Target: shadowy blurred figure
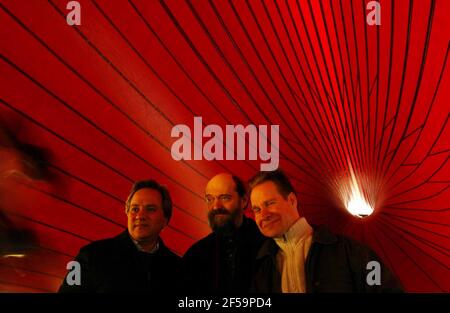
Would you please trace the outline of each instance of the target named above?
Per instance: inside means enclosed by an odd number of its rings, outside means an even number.
[[[9,220],[4,211],[15,211],[6,204],[6,199],[12,197],[8,191],[14,180],[24,180],[29,182],[38,181],[51,181],[53,177],[48,169],[48,162],[50,158],[49,152],[37,146],[20,141],[14,132],[7,128],[0,119],[0,256],[6,257],[23,255],[28,251],[34,248],[36,244],[35,236],[32,231],[15,226],[13,222]]]

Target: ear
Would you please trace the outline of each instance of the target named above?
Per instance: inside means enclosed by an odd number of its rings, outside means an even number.
[[[248,195],[244,195],[240,200],[241,205],[241,209],[244,211],[247,207],[249,200],[249,199]]]
[[[292,192],[288,195],[288,201],[291,206],[296,209],[297,209],[297,199],[296,195]]]

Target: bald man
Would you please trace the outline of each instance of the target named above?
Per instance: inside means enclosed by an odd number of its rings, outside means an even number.
[[[256,258],[256,254],[264,239],[253,220],[244,216],[244,211],[247,206],[248,198],[246,187],[242,180],[235,176],[226,173],[222,173],[213,177],[207,184],[205,191],[205,199],[209,224],[213,232],[196,243],[188,250],[183,258],[185,276],[184,276],[186,292],[195,293],[213,293],[246,292],[250,290],[254,263]]]

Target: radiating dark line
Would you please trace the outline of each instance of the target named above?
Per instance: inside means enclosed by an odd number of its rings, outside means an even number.
[[[93,242],[95,240],[90,239],[69,231],[46,223],[27,216],[22,215],[18,213],[5,209],[3,209],[3,211],[9,214],[26,220],[30,222],[35,223],[40,225],[51,229],[57,232],[62,232],[69,235],[76,237],[85,241],[89,243]],[[74,258],[74,256],[60,251],[40,246],[38,246],[42,249],[66,256],[72,259]],[[175,252],[179,255],[182,255],[182,253],[174,248],[170,247],[171,250]],[[170,228],[174,230],[176,230],[174,228],[167,226]]]
[[[385,102],[384,114],[382,123],[381,136],[379,143],[375,147],[375,152],[378,146],[378,154],[376,158],[374,158],[376,161],[376,169],[375,173],[377,173],[377,180],[381,182],[380,167],[381,163],[380,161],[381,155],[381,151],[383,147],[382,142],[383,144],[385,134],[385,130],[387,127],[393,121],[393,117],[386,126],[386,120],[388,112],[388,107],[390,98],[391,88],[392,69],[394,45],[394,34],[395,16],[394,11],[395,13],[395,8],[394,1],[390,1],[391,9],[391,27],[390,34],[389,57],[388,75],[387,82],[387,88]],[[381,183],[378,183],[378,193],[381,188]]]
[[[370,128],[371,112],[371,100],[370,102],[371,97],[370,86],[369,87],[370,81],[369,58],[368,38],[367,31],[368,24],[365,18],[366,14],[365,0],[361,0],[362,8],[362,12],[364,32],[365,53],[366,73],[367,95],[367,128],[368,132],[367,151],[365,155],[368,164],[371,164],[371,157],[370,159],[372,145],[371,147],[370,142],[370,134],[371,126]],[[365,139],[365,133],[364,136],[364,142],[366,142]],[[377,27],[379,26],[374,26]]]
[[[299,32],[293,17],[291,8],[286,0],[285,3],[292,24],[299,44],[302,50],[302,52],[307,60],[307,54],[302,42]],[[319,100],[315,101],[317,113],[322,124],[321,128],[314,119],[314,121],[320,136],[321,136],[324,143],[326,142],[324,137],[321,131],[321,129],[325,130],[326,128],[325,124],[322,118],[322,115],[317,109],[321,104],[316,101],[321,101]],[[306,62],[307,67],[311,76],[311,78],[316,89],[318,90],[317,84],[309,62]],[[297,61],[299,66],[301,70],[304,78],[306,82],[309,82],[304,72],[303,67],[298,59]],[[311,94],[313,99],[315,99],[314,95],[314,91],[308,83],[308,89]],[[311,115],[311,116],[315,117],[315,115],[312,111],[311,107],[307,104],[307,108]],[[297,2],[297,6],[300,14],[301,14],[300,8]],[[295,57],[297,55],[296,50],[293,48]],[[330,138],[327,132],[326,134],[328,138],[328,141],[330,141]],[[279,9],[277,3],[275,2],[276,7]],[[314,51],[311,46],[312,54]],[[317,99],[321,96],[317,95]],[[336,161],[332,162],[336,165]],[[279,14],[282,21],[281,14]],[[330,167],[331,166],[331,162],[329,162]],[[306,28],[304,21],[303,22],[303,23]]]
[[[103,220],[111,223],[121,228],[124,228],[123,224],[115,221],[98,213],[83,206],[75,203],[65,198],[41,189],[24,182],[22,182],[22,184],[33,190],[37,191],[50,197],[66,204],[74,207],[89,214],[94,215],[94,216]],[[191,239],[196,240],[199,238],[195,238],[187,233],[186,233],[171,225],[167,225],[167,227]]]
[[[325,87],[325,83],[321,74],[322,74],[315,52],[314,47],[312,43],[311,37],[307,31],[305,32],[307,39],[307,41],[311,50],[315,67],[317,69],[318,79],[325,94],[327,94],[327,88]],[[341,166],[336,167],[335,170],[337,170],[340,168],[346,168],[346,160],[343,160],[343,157],[341,153],[337,153],[339,148],[336,136],[333,136],[334,144],[332,144],[335,154],[340,160]],[[332,131],[331,122],[329,116],[324,110],[322,110],[323,114],[318,111],[320,119],[323,125],[324,125],[323,130],[326,130],[327,128],[322,118],[324,116],[326,120],[326,123]],[[298,0],[296,3],[298,12],[299,12],[304,29],[306,30],[307,28],[306,22]],[[309,62],[307,62],[314,85],[317,90],[319,90],[318,85],[316,81],[316,77],[309,66]],[[330,108],[330,112],[334,121],[334,116],[331,108],[330,101],[327,99],[328,105]],[[298,38],[303,51],[307,60],[307,55],[303,47],[302,41]],[[315,26],[315,20],[312,14],[312,19]],[[317,104],[316,110],[321,106]],[[319,128],[319,133],[321,133]],[[328,135],[328,133],[325,134]]]
[[[336,107],[334,111],[332,107],[328,101],[331,116],[333,120],[335,130],[338,130],[339,146],[340,147],[344,148],[343,140],[341,135],[345,128],[342,122],[341,115]],[[320,40],[316,19],[310,1],[308,1],[308,5],[314,28],[317,39],[319,45],[322,58],[324,64],[326,67],[326,60],[323,46]],[[339,149],[339,155],[344,168],[347,168],[348,164],[348,160],[347,156],[350,155],[350,150],[346,139],[344,134],[344,140],[346,151]],[[342,95],[338,77],[336,64],[334,58],[331,57],[333,66],[336,84],[339,91],[341,103],[343,104],[343,95]],[[336,102],[336,92],[333,87],[333,83],[328,71],[326,71],[327,76],[329,84],[329,86],[331,89],[333,97],[332,101]],[[330,52],[330,55],[333,55],[332,45],[327,27],[325,27],[325,31]],[[323,6],[321,1],[320,4],[322,21],[326,24],[324,11]],[[339,129],[334,112],[336,111],[341,131],[339,133]],[[321,78],[322,83],[322,87],[325,88],[324,80]],[[334,127],[330,127],[331,129]]]
[[[406,34],[406,42],[405,55],[402,70],[401,81],[400,86],[394,118],[393,125],[391,129],[389,137],[383,157],[381,163],[382,168],[384,167],[387,155],[387,154],[390,149],[391,142],[393,137],[396,124],[400,111],[401,101],[403,97],[403,93],[406,77],[406,72],[409,58],[407,57],[409,56],[411,27],[412,23],[413,2],[410,0],[407,29]],[[386,171],[381,171],[380,169],[380,173],[382,177],[386,175]]]
[[[137,55],[152,72],[163,84],[177,99],[183,106],[195,116],[197,115],[185,102],[165,80],[158,73],[155,69],[142,55],[131,43],[130,41],[120,30],[101,8],[95,0],[91,0],[97,9],[110,24],[120,36],[126,43]],[[209,98],[207,98],[203,91],[199,87],[192,79],[190,76],[187,76],[205,98],[212,107],[223,117],[228,121],[223,113],[214,106]],[[215,160],[215,161],[220,167],[224,168],[228,172],[232,172],[224,164]],[[247,161],[245,163],[254,170],[256,170],[254,166]],[[187,75],[187,73],[184,68],[181,68],[183,72]],[[131,2],[130,3],[133,7],[133,9],[137,10]],[[225,146],[231,149],[226,143],[225,142]],[[180,61],[176,60],[178,65]],[[141,20],[144,17],[140,16]],[[203,126],[204,124],[203,120],[202,122]],[[202,174],[205,178],[207,177]],[[165,50],[167,48],[164,46]],[[181,160],[184,162],[186,160]],[[153,32],[153,29],[150,30]]]
[[[281,117],[281,115],[270,97],[255,73],[251,67],[248,61],[245,57],[225,24],[213,2],[209,0],[209,2],[216,15],[217,18],[225,32],[226,32],[229,39],[235,48],[244,63],[257,83],[261,90],[277,112]],[[283,94],[275,83],[259,53],[255,49],[255,53],[262,65],[274,87],[280,97],[288,110],[289,110],[294,117],[295,115],[291,110]],[[300,129],[305,135],[312,147],[315,146],[307,135],[305,130],[298,122],[297,124]],[[311,130],[313,130],[308,120],[305,116],[300,106],[295,102],[297,106],[305,120]],[[299,144],[304,147],[302,143],[303,142],[295,141],[295,143]],[[285,137],[284,138],[285,141],[289,141],[291,140]],[[250,43],[254,49],[255,48],[253,43],[251,41]],[[301,89],[301,91],[306,102],[306,99]],[[316,158],[312,154],[311,157]],[[329,154],[323,154],[326,156]],[[297,121],[297,119],[294,120]]]
[[[149,136],[163,148],[168,152],[172,151],[151,133],[144,128],[128,115],[117,105],[77,71],[51,49],[45,42],[32,32],[25,25],[21,24],[26,28],[28,32],[50,51],[57,59],[67,67],[80,79],[88,85],[107,102],[114,108],[123,115],[131,122]],[[73,28],[77,33],[107,64],[113,68],[115,72],[119,74],[125,82],[126,82],[148,103],[167,121],[172,125],[175,125],[173,121],[158,108],[153,102],[148,99],[142,91],[138,88],[103,54],[78,28]],[[163,171],[129,148],[117,139],[98,127],[90,120],[82,117],[88,122],[123,148],[173,182],[197,196],[203,199],[203,197],[194,192],[168,175]],[[200,172],[187,162],[182,159],[182,163],[204,178],[209,178]],[[65,19],[66,17],[64,12],[60,11],[58,7],[51,0],[47,0],[57,12]],[[72,108],[71,111],[78,112]],[[83,116],[80,112],[77,115]]]
[[[337,21],[334,13],[335,9],[333,5],[334,0],[330,0],[330,5],[332,13],[331,15],[333,19],[333,26],[334,24],[336,42],[337,42],[342,74],[343,80],[343,86],[349,108],[347,115],[346,107],[344,99],[342,99],[342,108],[344,112],[346,125],[346,131],[345,135],[352,152],[352,157],[357,165],[361,166],[361,161],[356,146],[357,139],[356,138],[356,131],[352,122],[352,116],[350,108],[350,104],[351,102],[349,92],[349,85],[347,84],[347,80],[344,61],[343,58],[343,50],[339,39]],[[347,134],[349,127],[351,124],[351,131],[353,135],[353,142],[352,142],[349,134]],[[344,31],[344,39],[347,40],[345,33]],[[343,18],[342,21],[344,23]],[[351,68],[350,71],[351,74]]]
[[[263,108],[258,105],[258,103],[250,91],[244,83],[239,76],[237,72],[226,57],[209,31],[203,21],[194,7],[190,1],[185,1],[197,21],[198,22],[209,39],[212,45],[222,60],[228,67],[239,84],[244,90],[255,106],[260,113],[269,124],[272,124],[272,122],[268,115],[264,112]],[[281,120],[283,120],[289,131],[296,137],[294,132],[292,130],[288,125],[285,120],[281,115],[278,109],[274,105],[269,96],[268,99],[274,109],[278,114]],[[305,145],[300,141],[297,143],[303,146]],[[293,114],[290,108],[288,106],[288,110]],[[284,140],[284,135],[280,134],[280,135]],[[297,121],[297,124],[300,128],[300,125]],[[290,147],[296,151],[291,145]],[[306,147],[303,148],[307,151]],[[267,97],[267,93],[264,92]]]
[[[389,268],[394,274],[397,279],[400,279],[401,277],[402,276],[398,274],[398,271],[395,265],[398,263],[393,262],[389,255],[386,251],[383,244],[381,243],[379,238],[380,236],[380,232],[376,231],[372,228],[369,233],[373,234],[372,237],[379,248],[382,254],[382,258],[383,262],[387,264]],[[367,223],[367,226],[366,226],[369,231],[370,227],[375,228],[375,224]]]
[[[432,173],[431,173],[429,177],[423,180],[423,181],[416,185],[406,189],[394,194],[389,195],[389,196],[387,199],[387,200],[394,199],[399,196],[418,188],[424,185],[425,184],[429,183],[430,179],[438,173],[445,165],[450,158],[450,156],[449,155],[443,163]],[[403,179],[398,182],[402,182],[406,179]]]
[[[308,5],[316,36],[317,40],[319,46],[322,59],[325,66],[327,64],[324,50],[320,37],[314,12],[312,8],[311,1],[308,0]],[[336,94],[333,85],[331,77],[328,71],[326,71],[326,76],[328,79],[329,86],[332,92],[334,102],[337,103]],[[333,122],[334,127],[337,131],[339,129],[332,106],[331,106],[329,101],[328,101],[330,112]],[[336,80],[336,84],[340,92],[340,87],[338,81],[336,64],[332,57],[332,62]],[[325,27],[326,36],[330,50],[330,55],[332,55],[332,47],[327,27]],[[343,131],[344,129],[339,111],[336,110],[341,130]],[[326,25],[323,9],[322,3],[320,3],[321,13],[322,19]],[[340,135],[339,135],[339,148],[345,148]],[[343,150],[339,149],[340,153],[341,160],[343,159],[343,155],[348,155]],[[325,88],[324,80],[321,78],[323,88]],[[346,167],[346,160],[343,160],[343,166]],[[342,94],[340,94],[341,100],[343,99]],[[347,151],[350,152],[348,148],[347,146]],[[343,132],[338,132],[340,134]]]
[[[405,219],[412,220],[426,224],[437,225],[441,226],[450,227],[450,224],[446,224],[438,222],[425,220],[423,219],[417,219],[409,216],[405,216],[400,214],[395,214],[391,212],[380,212],[380,214],[384,214],[386,215],[399,217]],[[450,209],[445,209],[441,210],[427,210],[427,213],[444,212],[449,211]],[[426,211],[420,209],[409,208],[405,211],[415,211]]]
[[[246,118],[249,121],[254,124],[250,116],[244,111],[240,105],[224,85],[218,76],[214,72],[190,39],[175,17],[172,12],[169,8],[165,3],[165,2],[160,0],[161,5],[170,19],[174,25],[178,30],[190,47],[197,57],[215,80],[219,85],[224,92],[231,103],[233,103]],[[318,183],[322,182],[314,175],[305,170],[303,166],[302,168],[298,163],[291,161],[292,164],[297,168],[307,174],[307,175],[316,179]],[[279,154],[283,154],[281,150]],[[303,155],[299,157],[304,158]]]
[[[56,199],[71,205],[79,209],[92,214],[101,219],[103,219],[121,227],[123,227],[122,225],[99,214],[89,210],[68,200],[64,198],[42,190],[36,187],[23,183],[24,184],[31,188],[48,195]],[[0,102],[4,104],[16,112],[28,118],[33,122],[55,135],[59,137],[60,136],[47,129],[46,127],[20,111],[11,106],[0,98]],[[185,233],[170,225],[168,227],[179,233],[184,235],[194,240],[198,240],[187,233]],[[186,210],[182,209],[177,206],[174,206],[202,223],[206,223],[205,222],[194,216]],[[89,239],[82,237],[79,238],[86,240],[90,240]]]
[[[84,212],[92,215],[100,219],[108,222],[114,225],[122,228],[124,227],[122,224],[102,215],[102,214],[98,213],[83,206],[77,204],[63,197],[41,189],[30,184],[25,182],[19,182],[23,185],[28,187],[29,188],[46,195],[50,197],[66,204],[74,207]]]
[[[247,31],[242,22],[242,21],[232,3],[231,1],[230,4],[239,22],[241,27],[249,40],[257,55],[264,67],[267,73],[269,72],[264,62],[258,52]],[[298,60],[296,51],[293,45],[291,40],[290,40],[292,48],[297,60],[299,67],[307,85],[309,91],[312,96],[312,99],[315,99],[315,95],[314,91],[311,87],[305,74],[303,68]],[[313,118],[317,131],[319,135],[322,139],[323,143],[327,143],[326,142],[324,135],[320,130],[326,128],[322,118],[322,116],[319,112],[318,116],[322,123],[323,128],[319,126],[315,118]],[[299,36],[298,31],[293,20],[292,14],[289,7],[286,3],[289,14],[291,18],[291,22],[295,31],[300,45],[301,45],[303,53],[306,57],[306,53],[303,46]],[[310,106],[302,89],[299,87],[303,97],[305,105],[312,117],[315,117],[315,115],[312,111]],[[305,120],[312,132],[314,132],[314,129],[304,114],[304,112],[296,101],[295,103]],[[310,68],[309,69],[313,82],[317,87],[315,83],[314,76]],[[286,26],[283,19],[279,13],[281,21],[286,29]],[[293,94],[294,98],[299,98],[294,91]],[[330,153],[329,145],[324,144]],[[331,167],[330,159],[327,156],[328,163]],[[286,30],[287,35],[289,39],[290,39],[289,32]],[[323,145],[319,145],[322,149],[323,152]],[[319,104],[316,99],[316,104],[319,105]],[[278,7],[277,3],[274,4]],[[328,139],[331,139],[328,135]],[[325,155],[329,155],[326,152]],[[332,158],[331,160],[335,162]],[[317,140],[317,137],[314,139]]]
[[[404,240],[408,242],[415,247],[415,251],[420,251],[424,255],[428,256],[431,259],[435,261],[435,262],[450,271],[450,267],[443,263],[440,259],[430,255],[423,247],[419,247],[417,244],[413,244],[413,241],[407,238],[407,235],[415,240],[420,242],[426,246],[441,254],[443,254],[448,257],[450,254],[444,252],[439,249],[442,247],[427,239],[421,237],[401,227],[394,227],[389,220],[385,221],[379,220],[383,223],[388,226],[392,229]],[[387,218],[383,215],[384,219]]]
[[[274,53],[271,48],[265,37],[260,25],[257,20],[252,9],[246,1],[247,6],[250,10],[251,13],[260,33],[265,41],[265,43],[277,67],[279,72],[292,96],[298,108],[299,106],[298,102],[295,97],[295,93],[290,86],[279,64],[276,60]],[[229,2],[236,17],[237,17],[241,27],[243,31],[244,31],[261,63],[268,74],[270,78],[271,76],[267,68],[258,51],[255,47],[253,41],[249,38],[251,38],[248,34],[248,32],[243,24],[241,19],[233,5],[232,2]],[[310,164],[307,159],[306,160],[300,152],[298,157],[302,158],[309,168]],[[289,141],[286,141],[291,148],[295,151],[297,151],[297,149],[291,145]],[[275,88],[279,91],[277,86],[271,77],[272,83],[273,83]],[[288,110],[293,114],[291,110],[288,105]],[[301,142],[298,143],[304,147],[304,144]],[[259,106],[255,100],[255,104],[258,108]],[[303,130],[299,124],[297,123],[299,127]],[[321,181],[317,178],[319,182]]]
[[[445,153],[450,151],[450,149],[445,149],[445,150],[432,153],[429,153],[428,156],[434,156],[440,154]]]
[[[401,245],[400,245],[394,240],[389,236],[385,230],[383,231],[379,231],[384,234],[389,240],[391,242],[401,251],[402,251],[405,256],[412,262],[415,267],[419,269],[419,272],[421,272],[437,287],[442,291],[444,291],[436,281],[429,275],[427,271],[423,270],[423,268],[403,249]],[[391,226],[385,222],[380,220],[380,222],[392,229],[394,230],[394,228],[391,228]],[[407,241],[404,237],[397,233],[397,236]],[[427,254],[424,255],[428,256]],[[411,244],[409,241],[408,242]]]
[[[67,176],[87,186],[92,189],[121,204],[124,205],[125,201],[103,189],[91,183],[76,175],[69,172],[54,164],[48,163],[45,164],[50,168],[53,168],[54,170],[59,172],[66,176]]]
[[[19,110],[14,107],[0,98],[0,102],[18,114],[27,119],[58,138],[59,139],[75,149],[86,155],[94,160],[112,171],[129,182],[133,183],[133,180],[119,171],[108,165],[108,164],[97,158],[82,148],[72,143],[65,138],[55,132],[36,120]],[[11,65],[16,66],[13,64],[8,62],[11,62],[6,59],[0,53],[0,58]]]
[[[52,229],[56,231],[62,232],[73,236],[88,242],[92,242],[92,240],[83,236],[80,235],[56,226],[48,224],[42,221],[40,221],[17,213],[6,209],[3,209],[3,211],[8,213],[9,214],[20,217],[24,219]]]
[[[335,60],[331,57],[336,81],[336,83],[338,86],[341,103],[341,107],[344,112],[344,118],[346,126],[344,127],[341,117],[338,110],[336,110],[337,114],[343,134],[347,153],[345,155],[350,157],[355,160],[356,165],[358,166],[359,159],[357,159],[357,155],[353,145],[349,144],[349,140],[347,140],[347,134],[346,134],[348,126],[347,115],[344,102],[344,97],[341,91],[341,87],[339,83],[338,72]],[[325,27],[325,31],[330,52],[330,57],[333,56],[333,52],[332,45],[329,32],[327,27]],[[326,24],[326,19],[323,4],[320,0],[319,4],[321,9],[321,15],[325,26]],[[338,44],[339,53],[341,62],[342,71],[343,78],[345,78],[345,73],[343,68],[342,55],[340,49],[340,44]],[[339,42],[339,39],[337,35],[337,27],[336,22],[334,18],[334,12],[332,12],[333,21],[335,27],[336,41]],[[317,37],[319,38],[318,32],[314,17],[313,16],[313,21],[315,26],[316,32]],[[311,5],[309,5],[312,17],[313,15]],[[319,40],[320,48],[323,49],[321,44]],[[330,82],[330,88],[332,85],[330,80]],[[324,54],[322,50],[322,56]],[[325,62],[324,56],[323,57]],[[345,165],[348,166],[348,164]]]
[[[134,181],[130,178],[129,178],[123,174],[119,171],[110,166],[106,163],[92,155],[88,152],[82,148],[76,145],[69,141],[65,138],[53,131],[46,126],[19,110],[14,107],[0,98],[0,102],[15,112],[33,123],[48,132],[55,136],[67,144],[101,164],[110,169],[121,176],[125,178],[130,182]],[[180,207],[174,204],[174,207],[185,213],[195,219],[204,224],[207,223],[206,222],[192,214],[189,210]],[[93,186],[91,183],[87,183],[88,186]],[[116,196],[112,196],[112,198],[117,200]],[[80,177],[79,181],[85,182]],[[108,192],[106,195],[111,196]],[[98,188],[94,188],[95,190],[99,190]],[[61,171],[63,169],[57,168]],[[73,175],[70,176],[73,177]]]
[[[431,35],[433,18],[435,9],[435,0],[432,0],[430,11],[428,19],[428,23],[425,42],[423,51],[421,64],[415,89],[413,100],[409,111],[407,121],[400,138],[394,150],[394,152],[384,172],[385,176],[391,166],[395,156],[400,147],[400,146],[403,141],[409,126],[417,101],[420,88],[422,84],[423,75],[426,62],[426,58],[428,53],[429,44]]]
[[[355,124],[351,123],[352,124],[352,128],[354,132],[354,150],[360,153],[356,153],[357,158],[354,163],[361,168],[363,165],[362,154],[363,156],[360,135],[359,131],[357,113],[356,98],[355,87],[353,79],[353,73],[350,58],[349,38],[347,36],[348,32],[347,31],[346,23],[342,1],[342,0],[339,1],[341,16],[341,20],[343,27],[343,32],[346,50],[347,59],[347,63],[350,75],[349,80],[351,84],[352,96],[352,101],[348,101],[353,103],[353,110],[355,115],[352,114],[352,110],[349,110],[350,115],[353,120]]]
[[[290,60],[286,53],[278,33],[273,23],[267,8],[265,4],[262,3],[265,13],[277,40],[279,46],[282,51],[288,65],[294,78],[298,88],[302,95],[305,104],[310,112],[311,115],[314,116],[306,98],[304,91],[297,79]],[[292,49],[298,65],[300,69],[309,90],[312,96],[313,92],[299,60],[294,46],[279,8],[277,2],[274,2],[279,17],[281,21]],[[266,45],[271,53],[272,57],[275,61],[277,65],[280,72],[282,71],[281,67],[277,61],[273,52],[267,40],[265,39]],[[309,123],[303,111],[297,101],[295,101],[295,104],[312,131],[314,130]],[[256,20],[256,15],[252,14],[255,21],[260,31],[264,39],[265,37],[259,24]],[[335,161],[331,157],[332,163],[329,157],[327,157],[327,163],[331,166]],[[288,87],[294,97],[294,100],[298,98],[297,94],[290,88]],[[288,84],[287,80],[283,74],[281,73],[287,85]],[[316,123],[317,128],[320,134],[320,129]],[[321,105],[320,104],[316,102],[317,105]],[[339,154],[338,157],[342,157]],[[314,76],[311,74],[312,78]],[[307,137],[308,141],[310,139]]]
[[[402,210],[409,211],[420,211],[433,213],[431,212],[437,212],[450,211],[450,208],[436,209],[429,209],[411,208],[402,208],[390,206],[383,206],[386,208]]]
[[[373,152],[370,157],[371,157],[371,163],[372,167],[376,163],[375,159],[376,149],[377,136],[378,126],[378,119],[380,96],[379,97],[380,89],[380,45],[381,47],[380,38],[380,27],[377,26],[376,30],[377,42],[377,59],[376,80],[376,90],[375,111],[374,131],[373,146]]]
[[[390,213],[390,218],[393,219],[400,221],[405,224],[421,230],[432,234],[437,236],[445,238],[450,239],[450,235],[447,235],[430,230],[430,229],[419,226],[413,223],[408,222],[399,216],[398,216],[391,214]]]
[[[439,91],[444,72],[446,68],[450,47],[450,43],[447,47],[446,53],[437,84],[432,98],[428,107],[428,111],[424,120],[423,125],[426,125],[427,123],[436,99],[438,91]],[[422,134],[424,128],[421,128],[418,136],[405,157],[400,164],[403,164],[409,157],[419,141],[420,137]],[[441,135],[445,126],[449,119],[449,114],[446,121],[437,136],[427,155],[429,154],[434,146]],[[401,167],[397,167],[392,173],[390,177],[386,180],[386,184],[391,180],[400,168]],[[417,169],[414,169],[407,177],[413,174]],[[420,162],[422,162],[426,159],[424,159]]]
[[[450,188],[450,185],[447,186],[441,190],[434,194],[426,197],[404,201],[399,202],[389,203],[389,205],[396,205],[401,204],[415,202],[430,199],[439,195],[445,191],[446,190]]]
[[[124,144],[101,128],[91,120],[86,117],[42,84],[40,83],[19,67],[1,55],[2,59],[3,59],[32,81],[37,85],[79,117],[88,123],[108,138],[152,168],[163,176],[166,177],[174,183],[196,196],[202,199],[204,198],[202,196],[187,188],[187,187],[168,175],[163,171],[132,150]],[[15,16],[0,3],[0,6],[19,24],[34,38],[42,45],[63,64],[69,69],[79,78],[88,85],[116,109],[121,113],[127,117],[130,121],[135,122],[129,116],[114,104],[114,103],[83,77],[72,67],[58,55],[39,37],[34,33]],[[160,142],[149,133],[148,133],[156,142]],[[114,67],[112,62],[107,63]],[[53,2],[49,1],[53,7]],[[62,13],[55,7],[61,15]],[[191,167],[186,162],[185,164]],[[126,77],[124,77],[125,81]]]
[[[238,82],[252,101],[257,109],[264,118],[270,123],[272,123],[269,117],[260,106],[250,91],[239,76],[237,72],[226,57],[224,53],[215,40],[192,3],[188,0],[185,0],[185,2],[191,11],[194,17],[197,21],[206,35],[209,39],[212,45],[220,57],[230,70]],[[273,108],[277,113],[280,119],[283,120],[285,125],[290,132],[296,137],[295,134],[291,128],[286,122],[286,121],[282,116],[267,93],[254,73],[248,65],[248,61],[240,53],[241,60],[244,61],[261,90],[264,94]],[[288,105],[287,107],[293,116],[294,115],[292,111]],[[234,48],[240,52],[237,48],[235,44]],[[300,127],[300,125],[296,120],[298,127]],[[302,144],[301,141],[298,141],[299,144]],[[213,1],[209,1],[210,5]]]
[[[353,35],[353,38],[355,46],[355,50],[357,73],[357,93],[359,94],[360,110],[361,126],[358,130],[364,131],[364,110],[363,93],[361,79],[361,72],[360,63],[359,48],[356,31],[356,25],[354,9],[353,3],[350,4]],[[364,168],[368,168],[367,163],[366,164],[367,159],[366,146],[365,146],[366,142],[363,134],[359,138],[361,147],[364,147],[364,151],[361,151],[361,166],[363,167],[358,170],[364,171]],[[355,98],[355,104],[358,102]],[[356,116],[356,110],[355,113]]]

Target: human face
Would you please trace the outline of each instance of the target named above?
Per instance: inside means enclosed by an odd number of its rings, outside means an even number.
[[[236,185],[230,174],[219,174],[212,178],[208,183],[205,190],[205,199],[208,211],[208,218],[211,228],[215,231],[223,228],[228,225],[231,225],[238,228],[241,225],[243,217],[243,210],[248,199],[239,197],[239,196],[236,190]]]
[[[271,238],[283,236],[300,216],[297,209],[297,200],[295,194],[291,192],[285,199],[280,193],[275,183],[271,181],[267,181],[258,185],[253,188],[250,195],[252,208],[254,213],[256,222],[262,234]]]
[[[131,237],[138,242],[149,242],[156,241],[161,231],[167,224],[167,220],[163,214],[162,205],[162,198],[159,192],[156,190],[148,188],[144,188],[137,191],[133,196],[130,202],[129,212],[127,212],[128,222],[128,230]]]

